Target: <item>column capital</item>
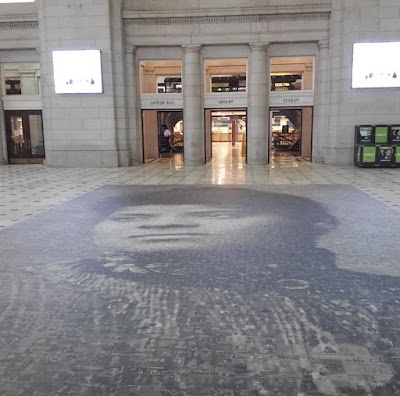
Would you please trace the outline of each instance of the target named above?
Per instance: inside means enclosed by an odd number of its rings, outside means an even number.
[[[270,45],[269,43],[250,43],[249,46],[252,52],[253,51],[267,51]]]
[[[318,43],[318,48],[321,49],[328,49],[329,47],[329,40],[319,40]]]
[[[182,45],[182,47],[186,54],[187,53],[197,53],[201,51],[202,45],[189,44],[187,45]]]

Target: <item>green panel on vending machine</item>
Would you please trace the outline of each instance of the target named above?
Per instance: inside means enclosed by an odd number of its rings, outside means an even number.
[[[388,126],[376,126],[375,129],[375,143],[387,143],[388,141]]]
[[[363,147],[362,158],[362,163],[374,163],[376,159],[376,147],[374,146],[365,146]]]
[[[396,146],[395,155],[395,163],[399,164],[400,162],[400,146]]]

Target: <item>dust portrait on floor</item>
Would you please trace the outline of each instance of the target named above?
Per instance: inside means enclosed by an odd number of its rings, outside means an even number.
[[[341,242],[340,236],[330,237],[345,219],[335,214],[325,202],[342,190],[340,186],[291,187],[290,193],[280,186],[270,186],[266,189],[244,187],[162,186],[104,186],[33,219],[31,236],[25,238],[25,245],[47,243],[47,261],[36,265],[35,272],[43,280],[42,294],[57,307],[50,319],[46,311],[36,310],[37,323],[47,322],[43,334],[57,334],[57,345],[63,345],[73,336],[76,353],[65,353],[62,360],[44,368],[45,376],[57,369],[64,380],[63,391],[73,392],[89,373],[97,382],[90,389],[102,393],[129,392],[140,395],[190,395],[194,394],[215,395],[325,395],[347,392],[398,392],[397,361],[393,357],[399,341],[395,331],[399,286],[397,277],[352,271],[338,267],[333,245]],[[343,186],[343,195],[353,194],[354,199],[342,204],[349,217],[358,215],[353,202],[363,199],[363,192]],[[382,207],[378,215],[394,225],[399,219]]]
[[[223,392],[236,387],[243,390],[275,390],[289,395],[296,391],[334,394],[341,390],[341,374],[351,372],[355,358],[363,377],[353,384],[354,389],[373,389],[381,384],[383,376],[388,383],[394,372],[390,364],[382,362],[381,344],[389,342],[376,313],[385,311],[385,301],[396,298],[397,279],[356,273],[337,268],[333,252],[318,246],[319,239],[338,225],[338,220],[322,205],[314,200],[295,195],[241,188],[150,187],[146,188],[117,187],[110,189],[96,209],[102,215],[94,227],[93,239],[101,254],[99,258],[80,261],[73,267],[77,276],[88,275],[94,289],[106,296],[111,314],[123,322],[131,332],[124,344],[132,358],[132,369],[135,373],[135,383],[145,387],[149,377],[159,380],[175,389],[218,389]],[[160,367],[155,377],[150,374],[155,359]],[[293,380],[282,383],[281,378],[282,370]],[[370,365],[379,363],[380,370],[375,372]],[[386,295],[380,295],[384,283]],[[102,306],[97,312],[105,312]]]

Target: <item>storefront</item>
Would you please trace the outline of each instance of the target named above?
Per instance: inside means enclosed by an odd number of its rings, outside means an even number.
[[[355,125],[398,123],[397,101],[392,98],[399,88],[393,82],[400,73],[393,68],[389,85],[364,88],[364,84],[353,84],[353,45],[358,42],[376,41],[376,34],[370,26],[386,26],[385,5],[370,5],[366,10],[361,0],[350,3],[330,0],[315,3],[292,1],[284,6],[276,2],[258,7],[245,6],[238,0],[215,4],[187,0],[184,10],[161,2],[129,1],[115,2],[82,0],[69,2],[68,7],[45,0],[36,3],[0,4],[0,55],[2,94],[0,109],[0,163],[44,161],[45,165],[54,166],[112,167],[142,164],[160,157],[160,127],[166,123],[180,140],[186,166],[203,164],[212,157],[212,143],[237,143],[245,140],[247,164],[268,164],[273,149],[284,149],[284,141],[293,144],[297,154],[312,161],[333,164],[349,164],[353,162]],[[361,9],[377,22],[365,27],[354,19],[354,9]],[[399,41],[398,29],[381,31],[379,41]],[[62,73],[57,75],[55,55],[74,51],[62,67]],[[83,55],[89,51],[97,52],[97,62],[89,66]],[[361,71],[359,77],[375,81],[373,73]],[[73,19],[73,30],[64,18],[66,13]],[[6,113],[12,111],[33,111],[33,113]],[[42,110],[43,130],[38,119]]]
[[[19,63],[4,63],[0,65],[0,78],[2,82],[2,100],[1,100],[4,118],[4,127],[2,139],[5,144],[5,153],[9,164],[38,164],[43,163],[45,156],[45,151],[43,127],[42,114],[42,106],[40,94],[40,68],[39,63],[21,62]]]

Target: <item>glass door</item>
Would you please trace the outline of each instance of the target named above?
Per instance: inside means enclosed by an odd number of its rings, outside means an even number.
[[[44,140],[42,118],[42,111],[6,111],[5,114],[6,125],[7,145],[9,163],[13,164],[18,163],[42,163],[45,157],[44,146]]]

